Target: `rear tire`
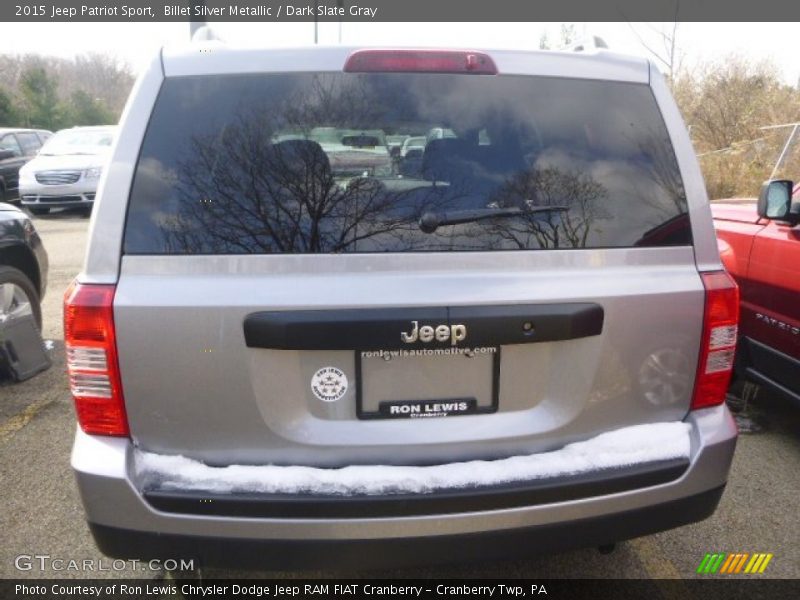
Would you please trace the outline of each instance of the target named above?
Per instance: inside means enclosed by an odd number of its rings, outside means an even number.
[[[29,207],[28,209],[31,213],[32,214],[37,216],[44,215],[48,214],[50,212],[50,208],[36,207]]]
[[[36,324],[40,331],[42,326],[42,316],[39,295],[30,279],[21,271],[13,267],[5,266],[0,266],[0,324],[8,320],[20,317],[30,313],[34,318]],[[26,301],[29,306],[29,310],[25,305]]]

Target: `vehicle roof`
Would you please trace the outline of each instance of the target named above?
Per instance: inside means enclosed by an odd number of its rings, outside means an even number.
[[[343,46],[307,46],[291,48],[269,48],[235,47],[215,40],[179,46],[164,47],[161,62],[165,77],[217,74],[266,72],[292,72],[341,71],[348,56],[354,51],[371,49],[388,49],[383,47]],[[497,65],[499,74],[515,74],[594,79],[649,83],[649,62],[645,58],[618,54],[600,49],[576,52],[568,51],[527,51],[466,48],[462,50],[487,53]],[[443,48],[428,48],[394,47],[389,49],[406,50],[443,50]]]

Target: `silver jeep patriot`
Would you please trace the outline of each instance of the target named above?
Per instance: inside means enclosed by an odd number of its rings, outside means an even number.
[[[481,559],[606,544],[698,521],[713,513],[725,485],[738,431],[723,401],[732,366],[738,318],[738,290],[720,263],[703,179],[682,119],[660,73],[645,60],[600,51],[544,52],[316,48],[271,50],[237,49],[206,41],[207,47],[161,52],[136,83],[99,188],[84,269],[65,294],[65,334],[69,375],[78,421],[72,461],[91,530],[101,550],[112,557],[193,557],[201,564],[279,568],[388,565]]]

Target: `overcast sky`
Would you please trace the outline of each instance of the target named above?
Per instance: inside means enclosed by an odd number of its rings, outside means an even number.
[[[144,67],[160,46],[188,40],[189,23],[0,23],[0,53],[36,53],[66,57],[90,51],[114,54],[128,61],[135,71]],[[537,49],[542,33],[547,32],[551,44],[559,44],[560,23],[343,23],[341,27],[342,42],[348,45],[400,45]],[[797,84],[800,73],[800,54],[797,43],[797,23],[681,23],[678,29],[678,45],[688,66],[735,53],[757,60],[770,59],[775,63],[787,84]],[[229,42],[278,46],[313,44],[313,23],[219,23],[212,26]],[[613,51],[649,55],[641,40],[660,53],[664,50],[658,31],[671,31],[672,24],[576,23],[578,32],[585,35],[592,34],[602,36]],[[324,44],[338,44],[339,24],[322,22],[319,26],[319,41]]]

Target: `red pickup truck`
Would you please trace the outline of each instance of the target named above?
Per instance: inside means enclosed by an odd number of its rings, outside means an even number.
[[[785,180],[765,182],[758,199],[732,199],[712,202],[712,212],[723,263],[739,284],[741,297],[740,339],[736,361],[736,371],[739,376],[775,390],[800,405],[800,186]]]

